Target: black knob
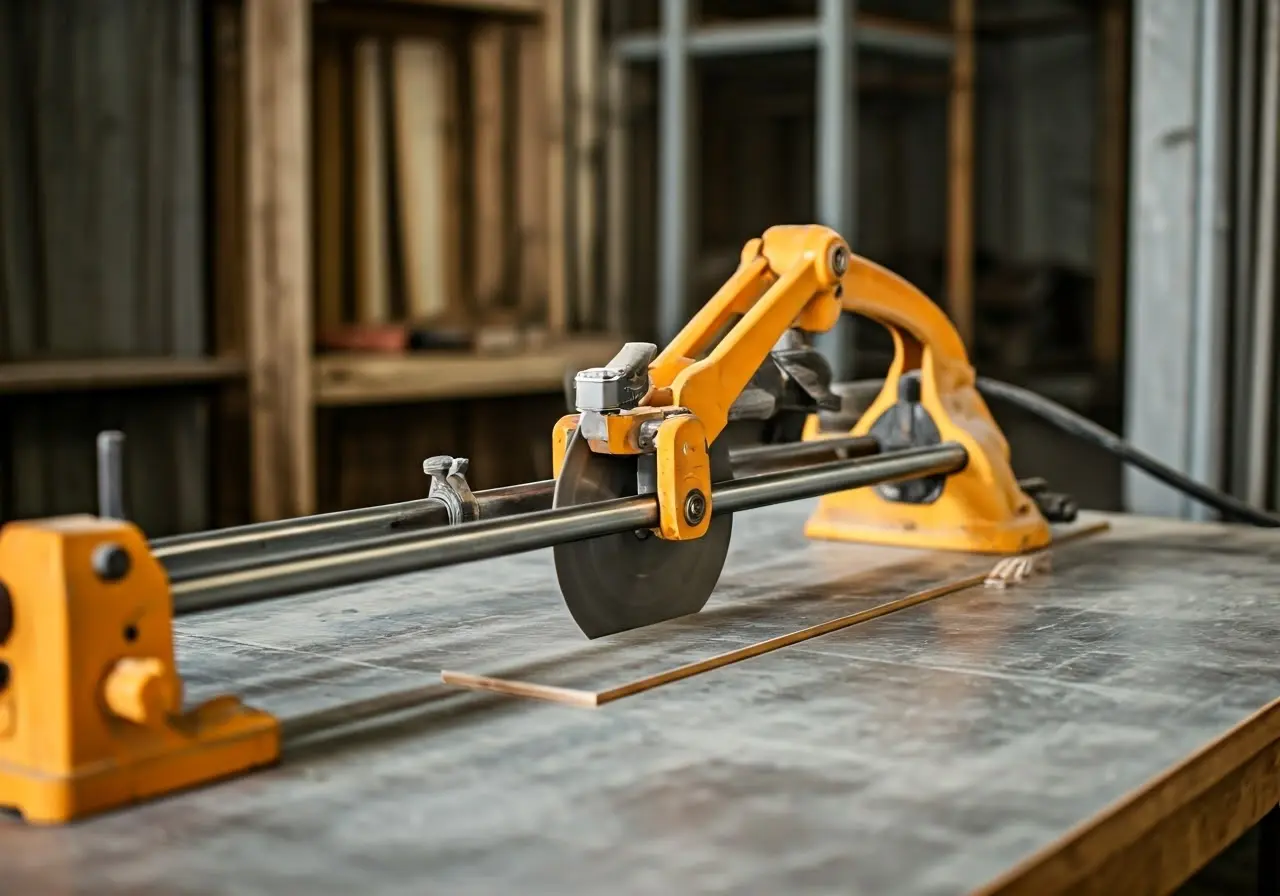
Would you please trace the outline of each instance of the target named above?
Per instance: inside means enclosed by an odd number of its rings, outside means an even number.
[[[92,564],[94,571],[102,581],[110,583],[119,581],[127,575],[131,567],[131,558],[127,551],[120,545],[110,542],[104,542],[95,548],[92,555]]]
[[[922,389],[918,371],[912,372],[901,375],[898,386],[898,396],[900,402],[915,404],[919,403],[921,399]]]

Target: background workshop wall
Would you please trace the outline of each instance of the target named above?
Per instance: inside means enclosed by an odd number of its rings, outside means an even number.
[[[202,90],[199,0],[20,2],[0,2],[0,453],[0,512],[7,518],[94,510],[94,441],[97,430],[116,426],[128,432],[127,477],[129,507],[150,531],[192,529],[209,523],[210,400],[199,386],[233,371],[206,356]],[[127,396],[123,387],[145,390]]]
[[[546,429],[559,411],[563,370],[605,359],[622,338],[655,338],[726,277],[744,240],[776,221],[836,221],[861,250],[917,281],[963,322],[983,370],[1033,386],[1120,427],[1126,292],[1134,315],[1153,293],[1136,242],[1132,289],[1126,280],[1129,48],[1141,75],[1143,36],[1129,32],[1129,4],[1034,0],[705,1],[689,14],[686,41],[720,40],[707,29],[788,30],[800,44],[740,58],[699,50],[688,63],[680,141],[689,151],[679,229],[662,227],[664,182],[676,169],[663,158],[664,16],[686,4],[574,0],[265,1],[257,7],[301,22],[307,70],[290,95],[303,105],[306,206],[277,232],[298,234],[308,276],[310,348],[268,378],[244,339],[256,292],[245,264],[247,151],[259,145],[246,123],[246,54],[274,61],[272,46],[246,46],[237,0],[3,1],[0,160],[0,324],[0,511],[8,516],[92,508],[92,433],[109,424],[127,431],[130,490],[138,517],[154,533],[415,496],[427,488],[418,464],[430,452],[470,453],[478,485],[547,474]],[[1059,444],[999,407],[1019,457],[1096,507],[1116,502],[1120,472],[1108,458]],[[1181,418],[1158,401],[1133,412],[1143,378],[1171,381],[1141,341],[1129,343],[1128,423],[1138,441],[1164,451],[1187,440],[1144,424]],[[458,352],[352,350],[352,326],[362,339],[446,338],[465,329],[472,346]],[[858,375],[880,372],[885,344],[869,326],[856,328]],[[1139,109],[1132,164],[1141,171],[1149,151],[1188,152],[1145,135]],[[842,28],[851,50],[843,56],[816,48],[817,22]],[[672,291],[664,256],[686,255],[679,304],[662,309]],[[248,433],[279,425],[285,405],[307,409],[251,453]],[[1256,405],[1238,365],[1230,402]],[[452,83],[419,91],[425,102],[405,104],[406,84]],[[246,383],[275,385],[250,404]],[[1235,460],[1219,473],[1245,486]]]
[[[1139,0],[1134,13],[1133,217],[1129,244],[1130,262],[1126,433],[1139,446],[1198,479],[1227,489],[1259,506],[1280,507],[1280,455],[1276,451],[1277,402],[1275,275],[1277,201],[1276,117],[1280,108],[1280,2],[1207,2],[1167,3]],[[1126,477],[1128,506],[1146,513],[1207,517],[1205,509],[1135,473]]]

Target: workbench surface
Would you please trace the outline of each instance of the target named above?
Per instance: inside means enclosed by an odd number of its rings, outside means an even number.
[[[807,542],[800,533],[812,501],[739,514],[732,553],[716,596],[701,615],[593,642],[581,636],[561,604],[548,551],[179,619],[177,649],[191,699],[228,691],[286,718],[289,746],[279,767],[56,830],[0,823],[0,892],[7,893],[680,893],[712,891],[955,894],[1002,882],[1043,894],[1085,872],[1181,878],[1184,856],[1216,847],[1276,802],[1274,774],[1258,776],[1252,766],[1276,767],[1279,625],[1280,537],[1262,530],[1116,517],[1110,529],[1057,547],[1052,570],[1006,590],[975,585],[793,645],[590,708],[442,685],[443,668],[594,693],[830,619],[863,613],[987,571],[991,558]],[[1201,821],[1177,826],[1188,811]]]

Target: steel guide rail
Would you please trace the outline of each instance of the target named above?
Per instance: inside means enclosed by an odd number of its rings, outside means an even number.
[[[559,544],[657,526],[659,513],[656,496],[643,495],[578,506],[542,510],[420,532],[411,531],[377,535],[351,541],[339,547],[302,545],[252,566],[232,557],[205,575],[172,584],[174,614],[179,615],[271,599],[309,590],[348,585],[385,577],[538,550]],[[969,460],[962,445],[952,443],[881,453],[870,457],[841,460],[750,476],[717,484],[712,491],[712,513],[733,513],[834,492],[933,475],[948,475],[961,471]]]
[[[446,509],[439,502],[424,498],[403,502],[151,540],[154,555],[162,562],[174,583],[204,577],[232,567],[284,561],[303,547],[334,550],[375,536],[447,526],[449,521]],[[822,457],[860,457],[875,454],[880,448],[875,438],[844,436],[801,442],[752,446],[734,449],[730,454],[736,469],[776,467]],[[475,492],[482,520],[550,509],[556,480],[548,479]]]

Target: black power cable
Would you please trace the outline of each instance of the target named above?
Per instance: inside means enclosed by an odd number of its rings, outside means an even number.
[[[1116,434],[1062,405],[1025,388],[979,376],[976,381],[977,389],[987,397],[999,399],[1030,413],[1065,433],[1096,445],[1126,463],[1138,468],[1174,489],[1222,513],[1228,518],[1263,527],[1280,527],[1280,516],[1254,507],[1231,495],[1212,488],[1186,476],[1129,443]],[[860,393],[863,388],[878,392],[884,381],[863,380],[839,385],[846,398],[853,392]]]

